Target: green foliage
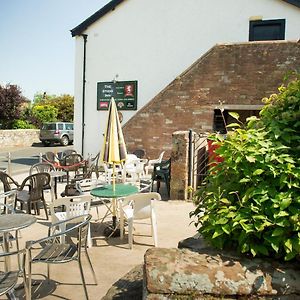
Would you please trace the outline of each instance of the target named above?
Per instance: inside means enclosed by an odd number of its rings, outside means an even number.
[[[74,97],[70,95],[66,94],[65,94],[58,96],[52,95],[48,95],[44,93],[45,94],[36,94],[35,97],[34,101],[35,105],[50,105],[56,108],[58,112],[57,115],[57,120],[60,121],[67,122],[71,122],[73,121],[74,111]]]
[[[48,122],[55,122],[57,119],[57,115],[58,111],[57,108],[54,107],[50,105],[34,105],[32,109],[32,115],[36,120],[39,126],[43,123]]]
[[[32,124],[25,120],[20,119],[18,120],[14,120],[12,123],[12,129],[35,129],[36,127]]]
[[[39,92],[34,95],[33,103],[34,105],[38,105],[45,102],[49,101],[57,96],[53,95],[49,95],[45,93],[47,92],[40,93],[42,92]]]
[[[73,121],[74,111],[74,97],[69,95],[63,95],[56,97],[49,101],[48,103],[58,109],[58,113],[57,117],[59,121],[67,122],[71,122]]]
[[[269,256],[281,259],[290,260],[300,255],[300,148],[300,82],[299,77],[287,85],[279,87],[279,93],[264,100],[266,104],[260,114],[260,119],[253,117],[249,118],[244,128],[237,124],[235,130],[229,132],[226,138],[214,134],[210,137],[220,146],[215,152],[225,160],[211,168],[206,179],[206,184],[200,187],[196,194],[197,208],[190,214],[197,217],[196,225],[200,233],[214,246],[220,249],[226,248],[235,249],[242,253],[249,254],[253,256]]]

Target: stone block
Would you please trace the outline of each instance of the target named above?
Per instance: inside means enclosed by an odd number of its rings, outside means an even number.
[[[214,298],[219,299],[235,298],[252,299],[284,299],[300,299],[300,287],[299,283],[300,271],[296,264],[288,263],[280,263],[273,260],[261,259],[257,258],[253,259],[242,257],[226,255],[207,250],[200,253],[184,249],[151,248],[145,253],[144,262],[144,299],[210,299]]]

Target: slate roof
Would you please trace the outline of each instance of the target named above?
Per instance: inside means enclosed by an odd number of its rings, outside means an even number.
[[[116,5],[117,6],[125,0],[112,0],[103,7],[96,12],[95,13],[80,24],[71,30],[72,37],[79,35],[92,24],[101,18],[109,12],[115,9]],[[288,3],[296,6],[300,8],[300,0],[282,0]]]

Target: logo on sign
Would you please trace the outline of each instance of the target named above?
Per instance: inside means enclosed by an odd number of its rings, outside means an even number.
[[[133,97],[134,95],[134,85],[132,84],[126,84],[124,87],[124,96],[127,97]]]
[[[108,106],[108,102],[100,102],[100,108],[107,108]]]

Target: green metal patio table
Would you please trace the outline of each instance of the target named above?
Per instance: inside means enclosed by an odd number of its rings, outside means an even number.
[[[111,237],[112,236],[116,237],[120,235],[120,233],[117,227],[117,215],[116,217],[117,203],[118,199],[123,198],[130,195],[138,193],[139,191],[138,187],[128,184],[115,184],[115,189],[113,189],[113,185],[106,185],[92,189],[90,192],[91,195],[98,198],[103,199],[108,199],[111,201],[112,205],[112,211],[111,209],[113,223],[112,224],[112,228],[107,227],[104,232],[105,236]],[[106,207],[109,209],[107,206]]]

